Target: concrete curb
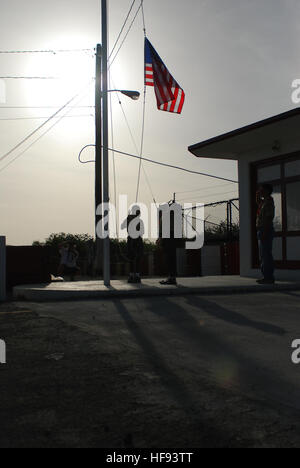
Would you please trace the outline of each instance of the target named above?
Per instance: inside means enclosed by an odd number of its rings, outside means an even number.
[[[300,283],[280,283],[273,285],[259,285],[255,284],[251,285],[221,286],[186,287],[184,286],[161,288],[163,287],[140,286],[133,289],[123,289],[91,290],[79,289],[75,290],[53,289],[43,289],[42,285],[22,286],[15,287],[13,291],[13,296],[15,300],[26,300],[34,302],[44,302],[65,301],[91,299],[135,298],[146,297],[172,296],[195,295],[219,295],[234,294],[255,293],[285,291],[300,291]]]

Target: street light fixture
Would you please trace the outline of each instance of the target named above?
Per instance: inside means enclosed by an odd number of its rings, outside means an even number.
[[[115,89],[117,90],[109,90],[106,92],[119,92],[135,101],[139,99],[140,97],[140,92],[136,91],[125,90],[121,90]]]

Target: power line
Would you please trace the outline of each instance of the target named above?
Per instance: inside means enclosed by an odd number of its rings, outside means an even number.
[[[194,216],[190,216],[192,217],[189,216],[189,217],[194,220],[198,220],[204,223],[205,225],[206,223],[216,226],[220,227],[219,226],[221,225],[213,222],[208,221],[205,219],[198,218]],[[185,216],[184,216],[185,218],[187,217]]]
[[[219,192],[207,195],[206,195],[202,198],[207,198],[214,197],[216,195],[223,195],[231,193],[235,193],[237,189],[233,190],[232,190],[228,192]],[[187,201],[192,199],[190,198],[186,198],[182,199],[178,199],[177,201]]]
[[[136,0],[133,0],[133,1],[124,22],[119,34],[116,40],[111,52],[109,56],[109,60],[113,54],[114,51],[116,47],[123,32],[128,20],[134,5]]]
[[[137,17],[139,12],[140,11],[142,7],[142,3],[141,3],[130,25],[125,36],[122,41],[113,59],[110,61],[109,68],[111,67],[119,53],[123,46],[130,32]]]
[[[215,207],[219,205],[225,204],[231,202],[231,203],[235,201],[239,201],[239,198],[235,198],[233,199],[220,201],[207,204],[206,202],[204,205],[204,207]],[[190,211],[197,208],[197,206],[193,206],[193,207],[186,208],[182,211]]]
[[[193,174],[200,175],[220,180],[223,180],[231,182],[238,184],[238,181],[236,181],[222,177],[196,171],[191,170],[177,166],[157,161],[142,157],[128,153],[116,150],[116,149],[113,150],[109,148],[109,151],[113,151],[116,153],[121,154],[138,159],[142,159],[142,161],[143,161],[158,165],[165,167],[176,169],[185,172]]]
[[[90,147],[94,147],[94,149],[96,145],[94,144],[87,144],[89,145],[85,145],[80,151],[78,155],[78,161],[82,164],[96,163],[95,162],[95,160],[91,160],[83,161],[81,158],[82,153],[88,148]]]
[[[50,76],[0,76],[0,79],[10,79],[17,80],[21,79],[28,80],[58,80],[62,78]]]
[[[43,120],[48,118],[48,116],[45,116],[41,117],[30,117],[4,118],[0,118],[0,121],[15,121],[34,120]],[[76,115],[66,116],[66,118],[78,118],[89,117],[93,117],[93,115],[91,114],[80,114]],[[60,117],[56,117],[54,118],[58,118]]]
[[[183,194],[192,193],[201,192],[209,190],[213,190],[214,188],[218,188],[227,186],[231,184],[231,182],[229,182],[225,184],[219,184],[212,187],[209,187],[201,189],[197,189],[185,191],[176,192],[176,195]]]
[[[3,109],[3,110],[8,109],[59,109],[59,106],[0,106],[0,110]],[[83,106],[68,106],[66,107],[73,108],[95,108],[95,105],[87,105]]]
[[[235,201],[239,201],[239,198],[236,198],[232,199],[228,200],[228,199],[224,201],[221,201],[210,203],[209,204],[205,203],[204,207],[215,207],[219,205],[225,204],[226,203]]]
[[[20,142],[16,145],[10,150],[0,157],[0,161],[2,161],[7,157],[10,155],[23,144],[27,141],[36,133],[55,117],[70,104],[82,93],[82,90],[74,96],[64,105],[57,111],[38,127]],[[83,89],[84,89],[92,83],[87,84],[89,85],[85,85]]]
[[[95,51],[94,47],[91,49],[58,49],[38,50],[8,50],[0,51],[0,54],[40,54],[38,53],[44,54],[42,53],[49,54],[54,54],[54,55],[58,53],[83,53]]]
[[[52,130],[52,128],[58,124],[63,118],[67,117],[68,116],[64,115],[60,117],[58,121],[57,121],[44,132],[28,146],[20,153],[10,161],[3,167],[0,169],[0,173],[2,172],[12,164],[24,154],[36,143],[43,137]]]
[[[236,181],[222,177],[200,172],[187,169],[182,167],[164,163],[146,158],[135,155],[125,152],[110,148],[108,148],[108,150],[115,153],[120,154],[137,159],[154,164],[161,166],[170,168],[197,175],[201,175],[202,176],[220,180],[226,180],[230,182],[238,184],[238,181]],[[80,157],[82,153],[85,148],[94,146],[96,145],[90,144],[92,145],[87,145],[83,148],[79,154],[79,161],[82,163],[94,163],[95,161],[96,160],[84,161],[86,162],[81,161]]]
[[[20,153],[10,161],[3,167],[0,169],[0,173],[2,172],[8,167],[12,164],[24,154],[36,143],[43,137],[47,134],[63,119],[68,117],[67,113],[72,112],[70,108],[65,114],[59,117],[59,119],[37,138],[28,146]],[[84,98],[85,97],[81,98],[79,102]]]
[[[54,77],[56,76],[0,76],[0,79],[5,80],[5,79],[20,80],[59,80],[63,81],[70,80],[72,77],[72,75],[63,77],[58,76]],[[95,81],[95,77],[91,77],[90,79]]]

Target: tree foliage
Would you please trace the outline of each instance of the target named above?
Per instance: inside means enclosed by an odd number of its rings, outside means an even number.
[[[222,221],[219,225],[216,226],[212,225],[206,226],[205,231],[205,241],[208,242],[225,242],[231,240],[231,241],[235,240],[239,240],[239,236],[240,228],[239,223],[233,223],[231,233],[228,232],[227,227],[227,223],[226,221]]]
[[[33,246],[46,246],[53,247],[57,249],[62,243],[67,242],[71,244],[75,244],[80,251],[87,243],[93,242],[93,237],[88,234],[72,234],[68,233],[68,234],[62,232],[60,233],[54,233],[49,236],[43,243],[37,241],[33,242]]]

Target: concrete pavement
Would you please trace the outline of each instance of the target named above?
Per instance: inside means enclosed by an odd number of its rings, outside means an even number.
[[[300,283],[284,281],[277,282],[275,285],[257,285],[255,279],[249,278],[242,278],[239,276],[213,276],[211,277],[183,278],[178,278],[178,286],[164,286],[160,285],[160,279],[144,279],[141,285],[128,284],[125,280],[112,280],[110,289],[103,285],[103,281],[99,280],[69,282],[19,286],[15,287],[13,291],[13,297],[17,300],[26,300],[39,302],[50,301],[104,298],[148,297],[161,296],[174,296],[192,294],[227,294],[253,292],[300,290]]]
[[[37,445],[41,446],[168,447],[300,447],[300,366],[291,363],[292,341],[300,338],[299,307],[300,292],[282,291],[258,294],[212,295],[183,295],[175,297],[154,297],[43,303],[19,303],[15,305],[25,310],[23,314],[0,316],[2,337],[6,339],[9,353],[9,365],[3,371],[8,373],[0,391],[0,413],[4,439],[2,446],[18,442],[24,446]],[[58,353],[62,358],[58,361],[45,358]]]

